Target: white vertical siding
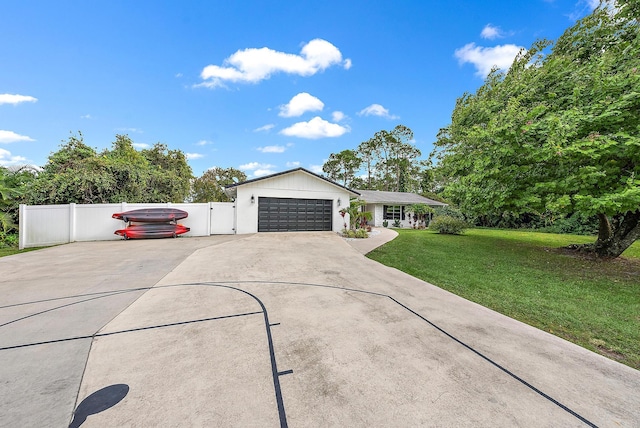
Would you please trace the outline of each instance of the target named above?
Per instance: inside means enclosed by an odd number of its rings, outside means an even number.
[[[20,248],[52,245],[78,241],[117,240],[123,238],[113,233],[117,230],[125,227],[125,223],[120,220],[113,219],[112,214],[136,209],[170,207],[181,209],[188,212],[189,216],[179,222],[192,230],[183,236],[208,236],[211,232],[211,222],[219,219],[211,216],[210,203],[177,204],[167,203],[145,204],[136,204],[121,203],[117,204],[74,204],[62,205],[20,206]],[[227,211],[225,215],[233,216]],[[220,221],[228,221],[227,218]],[[228,233],[234,233],[231,229]]]
[[[348,191],[302,171],[286,174],[246,184],[237,187],[236,206],[236,214],[237,218],[236,225],[238,234],[256,233],[258,225],[258,211],[259,197],[272,197],[306,199],[320,199],[331,200],[333,209],[332,218],[332,230],[337,232],[343,229],[343,219],[338,210],[349,206],[350,195]],[[252,194],[255,202],[251,203]],[[340,198],[341,205],[336,204]]]

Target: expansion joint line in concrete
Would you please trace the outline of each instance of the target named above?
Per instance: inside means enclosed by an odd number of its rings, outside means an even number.
[[[242,283],[253,283],[270,284],[291,285],[316,287],[333,289],[352,292],[372,295],[380,297],[386,297],[404,309],[427,323],[438,331],[483,359],[531,390],[581,421],[590,427],[597,428],[595,424],[576,412],[515,374],[471,346],[462,341],[446,331],[434,323],[391,296],[387,294],[330,285],[302,283],[266,281],[234,281],[232,282],[224,282],[237,284]]]
[[[280,424],[281,428],[287,428],[288,426],[279,378],[280,376],[293,373],[292,369],[281,372],[278,371],[271,329],[272,326],[280,325],[278,323],[270,324],[267,309],[261,300],[250,292],[234,287],[227,285],[215,283],[196,283],[194,284],[182,284],[185,285],[199,285],[220,287],[242,292],[252,298],[260,305],[264,319],[269,350],[275,396],[277,405]]]
[[[163,328],[178,326],[190,324],[240,317],[252,315],[261,314],[263,311],[257,311],[245,313],[198,319],[165,324],[142,327],[111,332],[103,333],[98,333],[91,335],[77,336],[66,338],[56,339],[45,341],[22,344],[3,347],[0,347],[0,351],[36,346],[57,343],[87,339],[91,339],[115,335]]]
[[[73,337],[4,347],[0,347],[0,351],[26,347],[106,336],[181,325],[250,315],[263,314],[265,325],[270,357],[274,387],[281,427],[287,427],[287,422],[279,379],[279,376],[293,373],[292,369],[278,372],[271,330],[272,326],[280,325],[278,323],[270,324],[267,310],[261,300],[254,295],[244,290],[225,284],[267,284],[301,286],[324,288],[364,294],[387,298],[407,311],[425,322],[447,337],[483,359],[529,389],[591,427],[598,427],[595,424],[517,375],[466,343],[451,334],[436,324],[393,297],[387,294],[330,285],[293,282],[271,281],[225,281],[223,282],[202,282],[182,284],[176,284],[114,291],[92,297],[35,313],[4,323],[0,327],[3,327],[15,322],[76,304],[124,293],[144,290],[188,286],[210,286],[230,289],[244,293],[256,301],[261,306],[261,311],[192,320],[105,333],[98,333],[91,335]],[[85,297],[90,295],[79,295],[68,297],[58,298],[49,300],[58,300],[70,298]],[[5,306],[5,307],[21,305],[29,303]],[[34,303],[43,302],[48,300],[42,300]]]

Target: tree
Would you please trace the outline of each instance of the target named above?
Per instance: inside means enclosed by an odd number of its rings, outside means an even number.
[[[150,149],[145,149],[141,151],[142,156],[146,158],[150,165],[150,174],[147,186],[147,197],[154,200],[166,199],[175,202],[183,202],[190,191],[192,172],[185,155],[181,150],[171,150],[165,144],[157,143]]]
[[[230,200],[228,196],[224,193],[224,187],[229,185],[238,183],[246,180],[247,176],[244,172],[234,168],[227,168],[213,167],[204,172],[202,176],[195,179],[192,184],[191,197],[192,202],[225,202]]]
[[[640,105],[640,33],[637,2],[617,1],[614,5],[602,4],[590,15],[579,21],[562,35],[548,55],[541,55],[551,43],[544,41],[536,42],[530,50],[519,54],[506,75],[493,70],[475,94],[465,94],[457,100],[450,125],[439,132],[433,157],[439,161],[439,167],[451,179],[444,192],[466,212],[481,215],[500,213],[553,213],[597,215],[600,221],[599,235],[595,243],[581,249],[603,256],[617,257],[640,236]]]
[[[356,174],[360,168],[362,161],[353,150],[344,150],[336,154],[332,153],[323,166],[323,172],[325,172],[329,178],[335,181],[341,181],[345,187],[349,187],[354,179]]]
[[[0,166],[0,225],[3,235],[15,228],[15,223],[9,211],[12,201],[21,193],[17,187],[10,179],[10,172],[5,168]]]
[[[356,155],[361,159],[362,163],[366,166],[367,178],[366,183],[366,187],[362,187],[363,189],[370,190],[374,188],[372,182],[376,160],[378,156],[378,151],[375,142],[373,138],[368,140],[361,143],[356,150]]]
[[[29,166],[25,166],[17,169],[0,167],[0,245],[15,245],[17,241],[12,235],[17,232],[19,217],[19,206],[25,194],[24,190],[28,183],[35,179],[36,170]]]
[[[111,149],[107,149],[99,153],[84,143],[82,133],[77,136],[72,135],[57,152],[51,154],[44,168],[27,188],[26,202],[32,204],[100,203],[137,202],[184,202],[188,194],[191,177],[191,171],[182,152],[169,150],[163,144],[157,144],[151,149],[140,152],[135,149],[130,138],[125,135],[117,135]]]

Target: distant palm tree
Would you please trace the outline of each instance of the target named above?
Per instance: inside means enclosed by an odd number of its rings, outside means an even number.
[[[20,196],[22,193],[15,182],[11,178],[5,168],[0,168],[0,226],[3,232],[5,233],[17,227],[13,221],[12,217],[8,211],[15,197]]]

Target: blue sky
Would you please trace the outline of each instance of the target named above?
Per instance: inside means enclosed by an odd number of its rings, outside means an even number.
[[[414,130],[416,145],[427,158],[439,129],[448,124],[456,99],[466,91],[475,91],[493,64],[507,68],[520,47],[527,48],[538,38],[556,39],[571,25],[594,8],[598,0],[448,1],[128,1],[68,1],[0,0],[0,165],[25,164],[44,165],[49,154],[72,134],[81,131],[87,144],[98,149],[110,147],[117,134],[128,134],[140,149],[160,142],[186,153],[195,176],[214,166],[242,168],[250,178],[300,166],[317,171],[331,153],[354,148],[378,131],[402,124]]]

